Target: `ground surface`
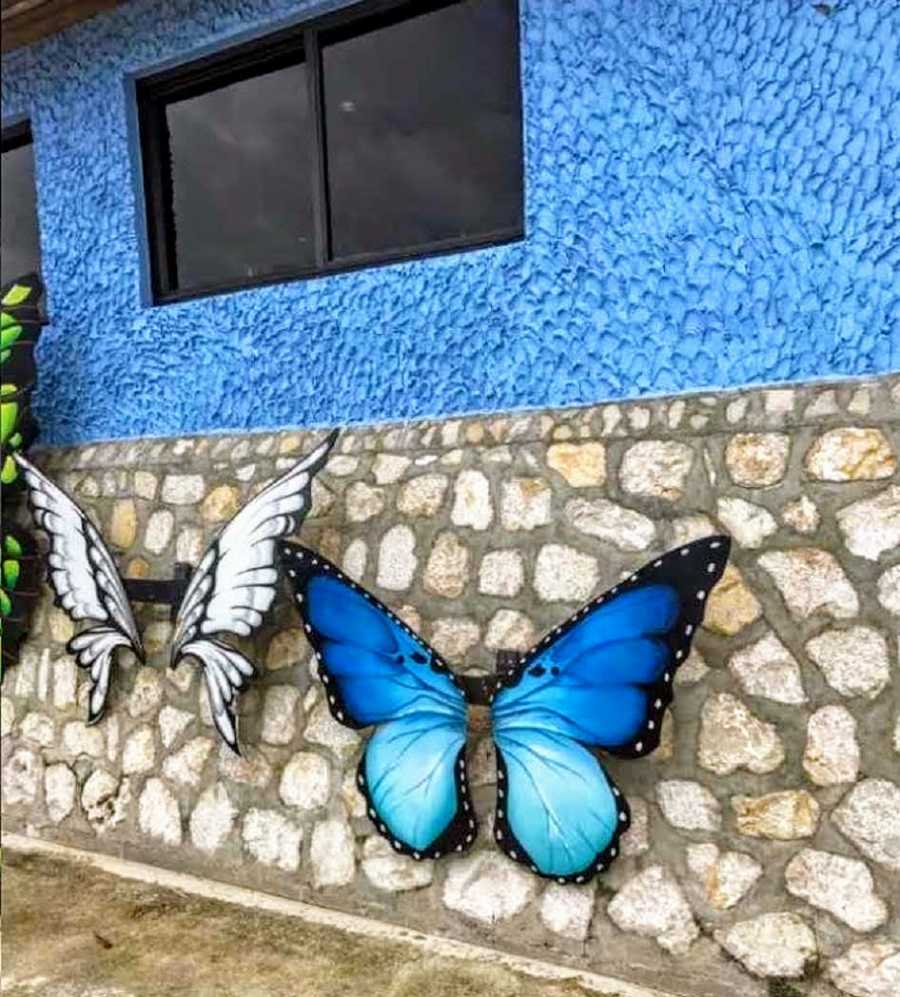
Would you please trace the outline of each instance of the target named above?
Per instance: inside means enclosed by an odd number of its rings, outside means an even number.
[[[2,876],[2,990],[4,997],[131,997],[186,995],[193,997],[340,997],[351,995],[375,997],[579,997],[588,993],[573,982],[555,983],[520,975],[502,967],[432,956],[409,944],[379,941],[270,914],[116,877],[85,865],[4,850]]]

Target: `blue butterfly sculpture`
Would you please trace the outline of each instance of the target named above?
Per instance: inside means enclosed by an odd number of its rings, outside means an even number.
[[[580,609],[523,656],[512,670],[486,679],[498,768],[494,836],[507,855],[537,874],[564,883],[584,883],[607,867],[618,853],[620,835],[630,826],[629,806],[592,749],[632,759],[648,754],[658,746],[664,712],[672,700],[672,683],[703,617],[707,596],[724,571],[730,548],[729,538],[715,535],[668,552]],[[280,555],[314,651],[333,717],[351,729],[376,725],[359,765],[358,780],[371,820],[397,851],[421,860],[464,850],[474,842],[477,827],[466,775],[467,709],[472,682],[454,674],[433,649],[387,608],[320,555],[298,545],[283,542]]]

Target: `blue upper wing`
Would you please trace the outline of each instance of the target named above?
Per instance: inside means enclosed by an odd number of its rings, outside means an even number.
[[[281,556],[308,638],[313,647],[332,714],[339,722],[350,727],[378,726],[368,742],[358,771],[358,784],[367,800],[369,816],[395,849],[418,858],[433,858],[452,850],[461,851],[473,842],[477,830],[466,781],[466,701],[459,682],[435,652],[384,606],[319,555],[298,545],[283,543]]]
[[[707,598],[724,571],[731,543],[727,537],[715,536],[681,547],[652,562],[583,608],[528,653],[511,675],[502,680],[492,702],[494,737],[498,750],[497,840],[512,858],[529,864],[533,871],[565,881],[584,882],[616,856],[619,836],[629,823],[628,806],[588,746],[631,758],[646,754],[658,746],[663,714],[671,701],[674,673],[688,655],[693,634],[701,622]]]

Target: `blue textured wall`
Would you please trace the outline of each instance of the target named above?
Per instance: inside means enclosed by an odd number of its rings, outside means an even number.
[[[527,240],[516,245],[151,308],[141,304],[141,207],[135,195],[126,76],[322,5],[282,0],[136,2],[3,59],[3,115],[30,114],[36,137],[42,247],[52,324],[43,336],[40,418],[51,442],[229,428],[325,424],[598,400],[703,387],[880,372],[900,367],[900,6],[892,0],[838,0],[837,12],[826,17],[806,1],[725,3],[720,0],[522,0],[527,176]]]

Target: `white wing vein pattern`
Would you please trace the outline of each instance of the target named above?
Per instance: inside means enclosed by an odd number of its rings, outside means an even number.
[[[203,667],[214,723],[221,737],[235,753],[239,753],[234,712],[237,695],[255,674],[254,666],[242,653],[214,637],[224,632],[246,637],[258,628],[274,600],[279,576],[276,566],[278,540],[295,533],[311,505],[311,481],[324,464],[337,436],[336,430],[310,454],[259,493],[230,520],[206,550],[189,583],[177,615],[170,664],[174,668],[182,657],[193,656]]]
[[[14,457],[22,471],[35,524],[49,536],[48,581],[55,594],[55,603],[63,609],[73,621],[96,620],[99,624],[85,630],[70,640],[67,647],[79,666],[89,671],[92,686],[88,707],[88,724],[94,724],[101,719],[105,711],[116,647],[126,647],[143,660],[144,655],[139,632],[119,574],[112,556],[94,525],[70,497],[19,453]]]

